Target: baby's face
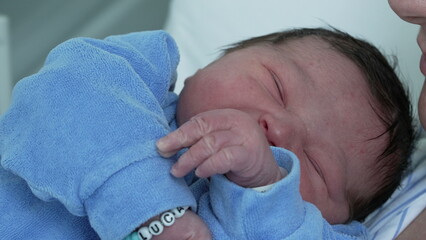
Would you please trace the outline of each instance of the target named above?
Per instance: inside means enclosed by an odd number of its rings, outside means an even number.
[[[215,109],[232,108],[247,112],[264,129],[265,135],[271,145],[288,149],[295,153],[300,160],[301,172],[301,181],[300,190],[304,200],[315,204],[330,223],[344,223],[349,217],[348,192],[354,190],[363,194],[369,194],[374,189],[369,180],[376,157],[383,151],[386,137],[370,140],[384,132],[384,127],[371,106],[375,105],[363,75],[356,65],[347,58],[333,50],[326,43],[310,38],[304,38],[279,46],[255,46],[233,52],[206,67],[187,80],[178,105],[178,123],[182,124],[198,113]]]

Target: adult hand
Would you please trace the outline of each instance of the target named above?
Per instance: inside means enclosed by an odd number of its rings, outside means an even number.
[[[174,154],[182,148],[189,147],[189,150],[180,157],[177,162],[172,168],[172,174],[177,177],[182,177],[194,169],[197,176],[205,178],[217,174],[225,174],[228,179],[241,186],[246,187],[255,187],[262,186],[274,183],[284,177],[283,176],[273,156],[263,130],[258,123],[248,113],[233,109],[218,109],[198,114],[189,121],[185,123],[175,131],[164,137],[157,142],[157,146],[161,155],[168,157]]]

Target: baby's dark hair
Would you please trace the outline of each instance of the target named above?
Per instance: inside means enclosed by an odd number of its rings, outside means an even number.
[[[253,38],[236,43],[224,50],[225,55],[234,51],[256,45],[263,44],[277,45],[306,37],[312,37],[323,41],[329,44],[331,48],[344,55],[356,64],[364,74],[372,95],[377,102],[378,108],[369,103],[384,124],[387,130],[371,140],[376,139],[388,134],[388,140],[387,145],[381,154],[376,158],[375,165],[369,174],[380,183],[371,196],[365,197],[357,192],[349,190],[350,214],[348,221],[355,220],[362,221],[372,212],[383,204],[399,186],[403,175],[407,168],[410,155],[413,149],[415,132],[413,124],[411,105],[408,93],[397,76],[394,69],[378,49],[366,41],[355,38],[348,34],[337,29],[311,28],[298,28]]]

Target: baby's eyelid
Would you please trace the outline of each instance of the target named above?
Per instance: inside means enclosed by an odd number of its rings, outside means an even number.
[[[284,106],[286,105],[285,102],[284,96],[282,88],[281,82],[279,78],[275,72],[269,69],[268,69],[271,75],[278,90],[280,97],[281,100]]]

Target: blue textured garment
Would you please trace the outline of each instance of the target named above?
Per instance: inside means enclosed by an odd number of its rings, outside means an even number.
[[[162,30],[109,37],[103,40],[76,38],[61,44],[51,51],[42,69],[36,74],[22,80],[15,86],[11,107],[0,119],[0,237],[6,239],[21,239],[30,237],[34,239],[122,239],[142,223],[164,211],[179,206],[191,206],[207,223],[216,239],[363,239],[366,235],[364,226],[355,222],[349,225],[331,226],[324,220],[316,207],[302,200],[298,190],[300,174],[297,157],[283,149],[273,148],[274,155],[281,166],[289,170],[289,175],[264,194],[240,187],[220,175],[212,177],[210,182],[204,179],[189,183],[171,176],[169,170],[175,159],[165,159],[159,156],[155,147],[155,141],[176,128],[175,117],[177,95],[168,91],[174,82],[176,67],[179,60],[178,50],[172,38]]]

